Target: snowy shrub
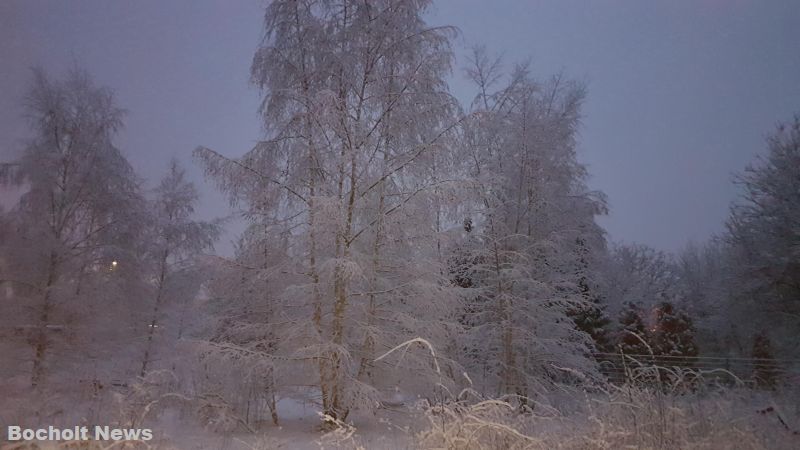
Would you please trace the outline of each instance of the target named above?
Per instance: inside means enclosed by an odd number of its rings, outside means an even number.
[[[419,448],[456,449],[524,448],[529,449],[614,449],[621,448],[672,449],[755,449],[796,448],[800,438],[790,424],[799,424],[797,412],[791,412],[792,398],[784,398],[780,408],[774,401],[740,388],[710,388],[702,393],[680,394],[680,386],[686,381],[677,377],[665,390],[636,383],[618,387],[610,385],[591,393],[573,388],[570,395],[585,399],[580,410],[567,413],[556,407],[539,403],[523,414],[508,401],[487,399],[424,406],[423,410],[429,425],[417,435]],[[760,402],[769,406],[763,408],[756,407]]]

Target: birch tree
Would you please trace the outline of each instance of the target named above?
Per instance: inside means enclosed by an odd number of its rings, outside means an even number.
[[[480,47],[474,51],[467,74],[476,85],[477,91],[464,139],[475,185],[473,191],[474,219],[470,223],[476,237],[467,248],[473,301],[468,313],[473,345],[483,360],[484,388],[495,388],[497,393],[518,396],[523,403],[546,383],[563,374],[557,367],[586,368],[587,336],[577,331],[566,312],[583,303],[579,285],[583,272],[576,242],[585,242],[602,250],[604,243],[601,230],[594,222],[594,215],[604,212],[604,198],[585,189],[585,170],[574,157],[575,136],[583,90],[557,76],[545,84],[534,81],[525,66],[518,66],[507,76],[503,73],[500,59],[491,59]]]
[[[148,263],[153,267],[154,292],[151,310],[147,322],[144,350],[139,375],[144,377],[151,362],[154,350],[154,343],[160,327],[164,327],[163,318],[166,308],[172,302],[186,301],[197,293],[198,283],[190,282],[188,286],[181,282],[186,280],[185,273],[196,269],[193,260],[200,252],[213,248],[213,243],[219,235],[219,224],[193,220],[194,206],[198,200],[198,194],[194,185],[186,180],[185,172],[179,165],[176,159],[170,161],[168,173],[161,181],[155,192],[156,196],[150,207],[152,224],[149,233]],[[190,276],[189,281],[195,281]]]
[[[108,333],[118,333],[126,327],[107,326],[109,317],[131,309],[125,292],[135,292],[138,288],[140,260],[137,223],[141,223],[143,207],[137,180],[130,165],[112,140],[121,127],[124,113],[116,104],[111,91],[95,85],[85,72],[74,70],[63,80],[53,80],[37,69],[25,105],[33,136],[28,142],[20,159],[5,166],[3,181],[24,187],[25,191],[17,205],[4,216],[8,222],[10,239],[2,241],[3,258],[13,262],[5,266],[0,279],[13,290],[12,300],[3,304],[3,318],[12,320],[30,345],[31,385],[40,388],[51,368],[51,360],[56,352],[53,347],[74,344],[70,352],[61,346],[58,353],[75,356],[86,354],[75,350],[92,348],[90,344],[102,336],[100,342],[108,343]],[[91,320],[88,314],[98,304],[104,305]],[[86,347],[78,346],[74,339],[83,337]],[[103,360],[98,354],[94,361]]]
[[[316,386],[324,413],[343,420],[353,407],[376,407],[382,383],[414,383],[409,375],[378,377],[375,359],[384,351],[422,332],[431,341],[442,340],[448,331],[449,305],[455,298],[442,263],[435,251],[442,230],[441,209],[429,209],[448,189],[448,180],[437,178],[433,165],[446,159],[444,140],[456,127],[455,106],[444,81],[451,59],[447,28],[429,28],[421,18],[429,2],[410,1],[344,2],[276,1],[267,6],[264,41],[253,59],[252,78],[265,94],[261,109],[267,138],[239,159],[228,159],[205,147],[197,151],[209,174],[254,223],[261,223],[267,233],[283,236],[290,261],[282,265],[281,274],[268,270],[270,278],[283,277],[271,300],[289,313],[272,325],[282,340],[270,357],[282,360],[283,392],[298,382],[296,374],[313,365],[316,376],[300,383]],[[421,349],[405,352],[404,366],[422,376],[418,384],[439,382],[445,365]],[[265,271],[252,271],[250,276],[266,275]]]

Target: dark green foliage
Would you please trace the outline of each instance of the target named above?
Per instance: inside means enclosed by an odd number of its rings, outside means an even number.
[[[577,330],[584,332],[590,336],[597,352],[605,353],[613,352],[613,345],[609,339],[607,327],[611,322],[606,313],[596,286],[590,285],[590,272],[589,261],[591,252],[584,238],[576,237],[577,269],[575,274],[578,278],[578,287],[583,303],[567,310],[567,314],[573,321]]]
[[[619,319],[620,329],[617,335],[617,344],[618,350],[627,355],[647,355],[652,352],[648,347],[647,343],[650,338],[648,331],[643,320],[641,308],[636,303],[626,303]]]
[[[579,309],[570,310],[568,314],[574,322],[577,329],[586,333],[591,337],[598,352],[606,353],[613,351],[613,346],[609,338],[607,328],[610,321],[598,299],[596,299],[589,304]]]
[[[475,267],[481,262],[480,258],[472,257],[468,251],[458,249],[448,263],[448,268],[451,282],[456,286],[463,288],[473,288],[478,284],[476,279]]]
[[[654,352],[659,355],[691,357],[697,356],[699,352],[697,346],[694,341],[694,327],[691,319],[685,312],[678,310],[669,302],[662,302],[656,310],[656,318],[655,329],[653,335],[653,342]]]

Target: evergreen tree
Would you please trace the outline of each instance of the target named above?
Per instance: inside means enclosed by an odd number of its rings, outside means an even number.
[[[628,302],[625,305],[619,319],[620,329],[617,336],[617,345],[619,350],[626,355],[646,355],[650,353],[647,342],[648,343],[650,336],[644,322],[641,309],[636,303]]]
[[[569,314],[574,322],[577,329],[587,334],[592,338],[595,348],[598,352],[605,353],[613,351],[613,345],[608,335],[607,327],[610,323],[610,320],[606,314],[603,306],[600,302],[599,298],[595,297],[588,304],[579,309],[570,310]]]
[[[656,319],[655,330],[653,338],[655,353],[659,355],[692,357],[697,356],[699,352],[694,340],[694,327],[691,319],[685,312],[678,310],[669,302],[662,302],[656,311]]]
[[[596,351],[604,353],[613,351],[613,345],[609,338],[607,328],[610,322],[599,294],[599,289],[595,286],[590,286],[590,276],[592,272],[589,266],[590,252],[586,240],[582,237],[576,238],[577,266],[578,288],[583,302],[569,310],[568,314],[572,319],[577,329],[587,334],[591,337]]]

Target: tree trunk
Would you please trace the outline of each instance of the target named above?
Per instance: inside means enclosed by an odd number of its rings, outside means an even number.
[[[362,347],[362,356],[357,377],[362,380],[366,377],[366,379],[371,381],[372,375],[372,364],[375,342],[372,334],[372,330],[376,325],[376,305],[377,275],[380,264],[380,251],[382,238],[383,224],[383,218],[385,207],[385,181],[381,181],[379,188],[379,204],[377,214],[377,219],[375,237],[373,246],[372,263],[372,275],[369,285],[370,292],[369,294],[367,330]],[[384,151],[382,176],[385,175],[387,156]]]
[[[155,331],[157,326],[158,316],[162,302],[164,283],[166,277],[167,267],[167,259],[169,254],[168,250],[164,250],[162,258],[155,302],[152,317],[149,328],[145,351],[140,372],[140,377],[144,377],[146,373],[150,358]]]
[[[52,308],[51,297],[51,290],[57,277],[57,256],[55,252],[51,252],[47,281],[44,289],[42,305],[39,318],[39,326],[37,335],[34,346],[34,358],[31,379],[31,383],[32,387],[37,388],[42,384],[44,376],[44,367],[48,345],[48,330],[47,328]]]

